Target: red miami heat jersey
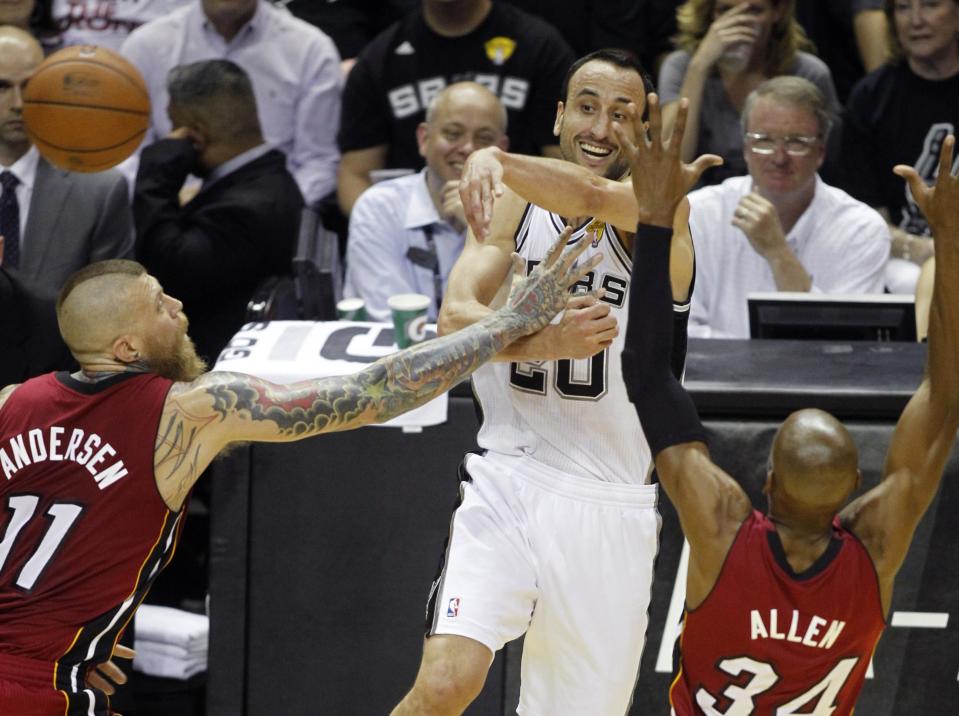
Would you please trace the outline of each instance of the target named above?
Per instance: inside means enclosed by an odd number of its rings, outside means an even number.
[[[835,522],[830,546],[808,570],[797,575],[790,567],[772,521],[756,510],[742,525],[711,593],[699,607],[686,613],[680,644],[681,668],[670,690],[670,701],[676,716],[787,716],[791,714],[824,714],[846,716],[852,713],[874,649],[884,627],[878,580],[871,558],[859,541]]]
[[[60,713],[107,713],[93,706],[94,693],[83,685],[87,666],[107,660],[116,641],[155,578],[172,556],[185,511],[171,512],[160,497],[154,478],[154,447],[163,405],[172,382],[152,374],[122,374],[95,384],[80,383],[64,372],[35,378],[16,388],[0,410],[0,575],[0,678],[17,680],[21,665],[34,676],[49,664],[50,687],[62,691]]]

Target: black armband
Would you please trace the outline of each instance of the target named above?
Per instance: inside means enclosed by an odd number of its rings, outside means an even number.
[[[630,284],[628,322],[622,359],[623,374],[629,398],[633,403],[654,456],[669,446],[685,442],[706,442],[706,434],[691,398],[682,386],[673,371],[676,349],[674,342],[674,320],[669,272],[670,248],[673,232],[670,228],[639,224],[633,247],[633,266]]]

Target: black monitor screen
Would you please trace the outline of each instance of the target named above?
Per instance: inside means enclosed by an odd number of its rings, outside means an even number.
[[[763,339],[805,339],[835,341],[916,341],[914,297],[910,295],[888,294],[838,295],[805,293],[779,292],[775,293],[751,293],[748,297],[748,305],[751,337]]]

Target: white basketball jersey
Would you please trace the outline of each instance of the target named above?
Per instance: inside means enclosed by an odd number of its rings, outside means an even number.
[[[619,232],[612,226],[596,220],[588,221],[573,232],[569,245],[588,240],[591,244],[580,257],[581,263],[596,253],[603,253],[602,261],[576,289],[607,289],[603,301],[609,304],[619,324],[619,334],[608,348],[589,359],[512,363],[491,361],[473,375],[474,391],[482,411],[482,424],[477,443],[486,450],[507,455],[528,455],[553,468],[575,476],[614,483],[645,484],[649,479],[651,455],[634,408],[627,396],[621,370],[621,354],[624,345],[627,319],[631,256]],[[528,270],[543,259],[565,225],[561,217],[534,205],[528,205],[515,236],[516,250],[527,263]]]

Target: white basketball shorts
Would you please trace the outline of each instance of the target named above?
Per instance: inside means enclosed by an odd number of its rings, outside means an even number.
[[[462,501],[454,514],[444,563],[430,596],[428,634],[451,634],[473,638],[495,652],[508,642],[526,633],[521,671],[521,693],[518,713],[524,716],[622,716],[629,708],[644,645],[651,586],[660,528],[656,486],[602,483],[558,472],[530,458],[489,454],[468,456],[464,467],[469,477],[461,483]]]

